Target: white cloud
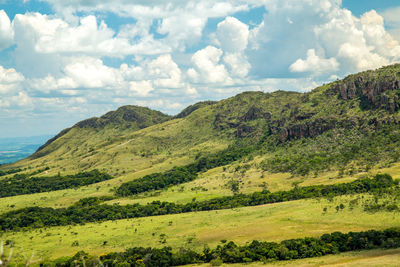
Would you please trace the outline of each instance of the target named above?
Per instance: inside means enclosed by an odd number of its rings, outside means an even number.
[[[373,53],[371,47],[360,47],[350,43],[345,43],[340,46],[338,53],[338,57],[340,61],[347,63],[346,66],[351,66],[358,71],[366,70],[371,69],[377,68],[390,63],[390,61],[376,53]]]
[[[0,107],[1,109],[12,110],[16,111],[15,110],[19,113],[24,112],[28,110],[32,110],[34,107],[34,101],[26,92],[20,91],[15,94],[11,96],[3,97],[0,100]]]
[[[104,65],[101,59],[89,57],[79,57],[69,60],[72,61],[63,68],[63,75],[58,78],[48,74],[47,77],[31,79],[29,86],[31,88],[43,92],[48,93],[52,91],[59,91],[63,89],[88,89],[92,88],[107,89],[112,89],[122,82],[122,77],[118,69],[115,69]],[[63,91],[67,94],[75,94],[72,92]]]
[[[251,66],[247,60],[247,57],[242,53],[228,53],[224,55],[223,60],[228,67],[232,76],[240,77],[244,77],[248,74],[251,67]]]
[[[180,14],[175,16],[169,17],[163,19],[161,24],[158,29],[158,33],[168,35],[168,42],[172,47],[182,51],[184,51],[186,44],[194,44],[199,41],[202,35],[202,31],[207,21],[207,17],[197,17],[190,14]]]
[[[17,72],[14,68],[7,69],[1,66],[0,67],[0,95],[11,93],[15,90],[22,86],[21,85],[25,78],[22,74]]]
[[[153,39],[151,35],[147,34],[141,37],[139,42],[132,44],[130,40],[136,35],[130,35],[128,26],[118,35],[102,21],[98,22],[94,15],[81,18],[78,25],[72,25],[60,19],[55,19],[36,13],[31,14],[19,15],[16,22],[20,25],[20,29],[25,32],[21,27],[27,29],[34,38],[30,40],[35,49],[35,52],[43,54],[53,54],[57,53],[66,54],[75,54],[79,53],[87,55],[91,55],[121,57],[132,54],[156,54],[162,52],[169,51],[169,49]]]
[[[130,87],[129,89],[137,94],[141,96],[148,96],[150,92],[154,91],[151,81],[133,81],[129,82]]]
[[[327,59],[319,57],[316,53],[314,49],[311,49],[307,51],[307,57],[305,60],[301,59],[299,59],[290,66],[290,70],[293,72],[311,72],[319,74],[326,73],[331,73],[336,72],[339,68],[339,64],[335,58],[331,58]]]
[[[148,66],[148,73],[153,80],[156,87],[167,88],[180,88],[184,86],[181,79],[181,71],[177,64],[173,61],[170,54],[160,56],[156,59],[150,62]]]
[[[18,95],[14,96],[11,97],[11,102],[12,100],[13,104],[17,106],[27,108],[25,107],[33,106],[33,102],[31,98],[27,95],[27,93],[21,91],[21,92],[18,93]]]
[[[54,31],[41,34],[35,46],[37,52],[42,53],[76,53],[95,54],[113,56],[121,56],[131,54],[134,50],[127,38],[114,38],[114,32],[103,22],[98,23],[96,17],[92,16],[88,16],[80,19],[80,24],[76,26],[71,26],[64,22],[58,24]],[[45,24],[50,23],[50,21],[46,21]]]
[[[66,65],[62,72],[64,74],[57,77],[50,75],[43,78],[29,79],[28,88],[48,94],[57,92],[65,96],[73,96],[86,93],[78,91],[89,91],[94,88],[100,92],[109,90],[113,97],[129,96],[150,97],[152,92],[161,92],[167,89],[175,90],[175,93],[193,95],[196,91],[183,81],[180,69],[169,54],[165,54],[160,56],[153,60],[145,60],[138,65],[132,65],[122,64],[119,68],[115,68],[104,65],[103,61],[99,59],[91,57],[79,57],[71,59],[70,63]],[[97,96],[103,98],[101,94]]]
[[[118,85],[121,81],[120,76],[116,69],[105,66],[101,60],[88,57],[83,58],[79,58],[74,62],[67,65],[64,70],[66,76],[71,78],[77,85],[76,87],[91,88],[101,88],[112,89],[112,87]]]
[[[247,3],[233,3],[222,1],[183,1],[179,0],[173,1],[103,1],[99,3],[91,1],[64,1],[46,0],[53,5],[58,14],[62,16],[65,20],[72,22],[76,21],[76,12],[86,12],[91,13],[95,11],[103,13],[108,12],[112,12],[120,16],[133,18],[142,26],[146,29],[146,33],[134,26],[130,28],[135,30],[136,33],[140,32],[142,37],[146,36],[145,40],[151,37],[147,34],[152,24],[153,20],[158,20],[159,24],[157,29],[158,33],[168,35],[162,40],[150,40],[158,45],[165,44],[171,48],[182,51],[189,45],[195,44],[201,38],[203,30],[208,18],[223,17],[248,8]],[[151,50],[148,46],[146,50],[139,50],[143,52]],[[163,50],[161,53],[171,52]],[[141,47],[142,42],[137,44]]]
[[[58,72],[64,66],[65,62],[63,58],[58,54],[44,55],[37,52],[36,48],[37,40],[39,40],[41,36],[55,34],[56,31],[60,26],[66,23],[60,19],[49,19],[48,16],[37,13],[28,13],[24,15],[17,14],[13,20],[14,36],[14,41],[16,45],[16,48],[13,52],[17,69],[26,76],[42,77]]]
[[[305,1],[295,0],[264,0],[265,8],[269,11],[264,16],[263,22],[250,32],[248,58],[251,65],[251,74],[257,77],[290,77],[290,72],[303,73],[302,75],[311,75],[318,79],[324,79],[328,76],[336,75],[341,76],[370,68],[374,68],[399,61],[400,49],[397,41],[393,39],[384,27],[384,21],[380,15],[374,11],[368,12],[359,18],[353,16],[351,12],[341,7],[341,1],[333,0],[318,1],[314,0]]]
[[[244,52],[245,49],[247,48],[249,35],[249,26],[243,23],[237,19],[233,17],[227,16],[222,22],[218,23],[217,27],[216,36],[217,41],[216,42],[221,48],[224,54],[223,57],[223,61],[226,65],[229,70],[230,75],[233,77],[238,77],[243,78],[247,75],[251,67]]]
[[[223,53],[222,50],[212,46],[208,46],[203,49],[198,51],[193,55],[191,59],[195,69],[189,69],[188,75],[197,82],[206,83],[223,83],[229,81],[229,76],[227,71],[224,65],[220,63],[220,59]]]
[[[378,14],[374,9],[368,12],[361,16],[361,21],[362,27],[366,41],[368,45],[373,46],[374,51],[383,56],[387,58],[391,61],[398,60],[400,57],[400,46],[397,40],[393,39],[393,37],[385,30],[384,25],[384,21],[383,17]]]
[[[217,26],[217,37],[222,49],[229,53],[233,53],[242,51],[247,48],[249,33],[248,25],[241,22],[237,19],[233,17],[227,17],[224,21],[220,22]]]
[[[5,12],[4,10],[0,10],[0,50],[4,49],[10,46],[13,42],[13,29],[12,29],[10,20],[8,16]]]

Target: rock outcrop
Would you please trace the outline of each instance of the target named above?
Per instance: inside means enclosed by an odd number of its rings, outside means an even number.
[[[336,83],[335,90],[341,99],[345,100],[357,98],[360,98],[360,106],[365,109],[372,108],[382,108],[394,112],[399,109],[400,105],[399,100],[400,90],[400,77],[396,74],[392,73],[384,76],[378,76],[371,72],[367,72],[356,75],[353,75],[346,78],[342,81]]]

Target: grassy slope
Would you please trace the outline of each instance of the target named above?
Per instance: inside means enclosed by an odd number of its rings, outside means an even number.
[[[41,176],[56,175],[59,171],[63,174],[75,173],[88,167],[90,169],[98,168],[114,175],[115,179],[77,189],[71,189],[38,194],[5,198],[0,203],[0,213],[12,209],[35,205],[56,207],[69,205],[84,197],[107,195],[113,194],[109,191],[124,182],[155,172],[165,171],[177,165],[184,165],[192,162],[197,154],[204,151],[210,153],[226,148],[232,141],[224,136],[220,136],[212,127],[210,116],[203,110],[201,118],[193,115],[183,119],[175,119],[137,131],[125,130],[122,135],[115,135],[117,140],[113,140],[112,144],[106,145],[100,143],[116,129],[103,129],[97,132],[92,129],[73,129],[50,145],[48,149],[56,148],[52,153],[38,159],[27,159],[16,163],[11,167],[34,166],[24,172],[31,172],[49,165],[50,170],[40,174]],[[92,147],[97,147],[93,152],[87,152]],[[85,140],[88,134],[92,137]],[[68,147],[76,147],[71,151]],[[67,145],[61,145],[64,141]]]
[[[393,165],[392,167],[385,169],[374,169],[367,173],[361,173],[353,176],[347,175],[339,178],[337,171],[324,173],[316,177],[312,176],[306,177],[293,176],[287,173],[268,173],[258,168],[257,163],[263,158],[257,158],[248,162],[237,163],[227,167],[225,172],[223,167],[215,168],[201,174],[199,179],[188,183],[171,187],[165,190],[155,191],[140,194],[133,197],[121,198],[109,201],[108,203],[118,203],[122,205],[135,203],[139,203],[143,204],[157,200],[173,202],[186,203],[192,201],[194,197],[197,200],[203,200],[223,196],[232,195],[232,192],[227,184],[231,179],[242,181],[240,188],[240,192],[245,193],[250,193],[263,190],[263,183],[265,183],[269,191],[288,190],[293,189],[293,184],[297,183],[301,186],[324,184],[344,183],[369,174],[371,175],[381,172],[386,172],[391,174],[396,178],[400,178],[400,172],[396,172],[400,168],[400,164]],[[0,214],[13,210],[34,205],[44,207],[63,207],[68,206],[83,197],[95,196],[112,195],[111,189],[124,181],[136,178],[157,171],[170,168],[172,164],[166,163],[161,163],[149,168],[145,169],[125,177],[124,176],[114,179],[76,189],[70,189],[43,193],[30,195],[24,195],[2,198],[0,202]],[[252,167],[242,174],[240,171],[235,171],[236,167],[245,165],[249,163]],[[182,164],[188,160],[184,158],[183,159],[172,161],[176,164]]]
[[[356,198],[358,196],[342,196],[330,201],[325,199],[319,200],[303,200],[229,210],[212,211],[131,219],[88,224],[75,226],[55,227],[43,229],[37,229],[24,232],[12,232],[4,234],[3,239],[15,241],[15,248],[17,255],[22,249],[34,252],[38,258],[54,258],[62,256],[71,255],[80,250],[84,250],[97,255],[109,251],[118,251],[135,246],[150,246],[159,247],[167,245],[176,249],[180,247],[190,247],[196,249],[202,249],[205,244],[214,247],[223,239],[230,240],[242,244],[250,240],[263,240],[274,241],[309,236],[319,236],[325,233],[337,231],[361,231],[371,229],[384,229],[391,226],[400,227],[400,214],[391,212],[381,212],[374,214],[364,212],[361,203],[352,210],[349,209],[348,201]],[[341,211],[337,212],[334,207],[342,203],[347,207]],[[160,243],[162,233],[166,235],[166,243]],[[78,241],[79,247],[72,246],[73,241]],[[327,206],[327,213],[322,212]]]

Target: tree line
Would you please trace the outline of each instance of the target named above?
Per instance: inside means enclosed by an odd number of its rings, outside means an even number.
[[[269,192],[267,190],[250,194],[239,194],[232,196],[221,197],[203,201],[195,201],[183,204],[156,201],[143,205],[136,203],[134,204],[121,206],[116,204],[113,205],[101,204],[104,199],[94,197],[82,199],[76,203],[69,207],[56,209],[52,208],[34,207],[30,207],[8,212],[0,215],[0,231],[12,230],[16,230],[27,227],[35,228],[51,226],[58,226],[76,224],[141,217],[183,213],[197,211],[201,211],[225,209],[281,202],[302,199],[322,197],[332,197],[346,194],[372,192],[400,184],[398,180],[393,180],[391,176],[387,174],[379,174],[372,178],[365,178],[356,180],[352,182],[333,185],[319,185],[295,188],[288,191]]]
[[[16,174],[10,178],[0,180],[0,198],[25,194],[31,194],[73,188],[92,184],[111,179],[113,178],[112,176],[103,172],[96,170],[85,172],[81,172],[71,175],[60,176],[62,175],[43,177],[28,177],[32,174]]]
[[[329,234],[324,234],[318,238],[310,237],[286,240],[279,243],[275,242],[263,242],[255,240],[248,244],[240,246],[231,241],[212,249],[205,247],[200,253],[190,249],[184,248],[174,251],[171,247],[155,248],[134,247],[122,252],[113,252],[103,255],[98,258],[81,251],[72,257],[64,257],[51,262],[44,262],[40,264],[47,267],[54,266],[60,267],[69,266],[144,266],[152,267],[169,266],[175,266],[198,263],[210,263],[214,265],[225,263],[236,263],[265,262],[273,260],[290,260],[316,257],[350,251],[375,249],[382,248],[396,248],[400,247],[400,228],[391,228],[384,230],[372,230],[361,232],[352,232],[346,233],[336,232]]]
[[[0,169],[0,177],[3,176],[11,174],[17,173],[22,171],[23,170],[19,168],[17,169],[13,169],[2,171]]]

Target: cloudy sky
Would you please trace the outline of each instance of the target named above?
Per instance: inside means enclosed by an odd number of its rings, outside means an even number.
[[[122,105],[133,104],[145,106],[171,114],[175,114],[188,105],[203,100],[217,100],[250,90],[274,91],[279,89],[284,90],[307,91],[322,83],[341,78],[348,74],[389,64],[400,61],[400,2],[396,0],[233,0],[229,1],[159,0],[62,0],[0,0],[0,126],[0,137],[27,136],[56,133],[82,119],[103,114]]]

